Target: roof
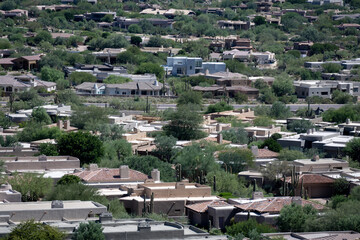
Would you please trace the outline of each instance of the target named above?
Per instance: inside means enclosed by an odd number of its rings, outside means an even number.
[[[0,64],[14,64],[13,61],[14,60],[17,58],[3,58],[1,59],[0,60]]]
[[[96,170],[87,170],[72,174],[79,177],[84,181],[89,183],[93,183],[97,182],[101,183],[110,182],[143,182],[148,179],[148,176],[145,174],[135,170],[129,169],[129,178],[120,178],[119,172],[120,172],[119,168],[112,169],[106,168],[100,168]]]
[[[41,55],[34,55],[30,56],[25,56],[19,57],[25,59],[29,61],[37,61],[41,59]]]
[[[324,183],[334,183],[335,180],[325,176],[317,174],[301,174],[299,177],[299,182],[303,182],[305,184]],[[290,183],[291,182],[291,178],[290,177],[285,180]]]
[[[210,201],[198,203],[187,205],[185,207],[191,210],[199,213],[203,213],[207,211],[208,207],[224,207],[233,206],[228,203],[224,201],[218,200],[212,200],[214,201]]]
[[[268,149],[258,149],[258,153],[256,157],[257,158],[277,158],[279,154],[276,152],[272,151]]]
[[[291,197],[275,197],[271,198],[267,198],[263,200],[254,201],[248,202],[250,203],[238,204],[234,206],[244,211],[252,211],[262,213],[279,213],[284,206],[289,205],[292,203],[293,198]],[[312,205],[315,209],[320,210],[324,209],[324,206],[320,204],[316,203],[312,201],[302,199],[301,205],[303,206],[308,205]]]

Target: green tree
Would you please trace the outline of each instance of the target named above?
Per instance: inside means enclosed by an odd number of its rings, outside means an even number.
[[[130,156],[123,161],[123,165],[124,164],[128,165],[130,169],[133,169],[139,171],[148,175],[151,175],[151,171],[154,169],[158,169],[160,172],[160,176],[161,180],[167,182],[171,182],[175,180],[175,172],[170,163],[168,163],[164,162],[153,156]]]
[[[274,228],[268,225],[264,224],[257,223],[257,221],[253,219],[250,219],[250,220],[239,222],[230,226],[226,227],[226,233],[232,236],[235,236],[239,234],[242,234],[247,237],[250,237],[252,231],[255,230],[260,233],[267,233],[276,232]]]
[[[249,167],[252,167],[254,163],[253,160],[254,160],[254,156],[251,151],[252,150],[246,149],[230,149],[225,151],[221,151],[218,156],[218,160],[224,163],[225,163],[228,168],[231,168],[233,173],[238,173]]]
[[[333,185],[333,195],[348,195],[349,193],[350,187],[350,183],[344,178],[339,178],[337,179],[336,179]]]
[[[136,69],[136,73],[139,74],[151,73],[155,74],[158,79],[163,79],[165,72],[163,68],[158,64],[150,62],[145,62],[147,63],[141,63],[139,67]]]
[[[20,142],[29,142],[44,139],[54,139],[58,137],[62,134],[60,129],[56,127],[49,128],[39,123],[32,122],[27,124],[25,128],[21,132],[17,133],[17,137]]]
[[[270,116],[271,116],[277,119],[285,119],[291,116],[292,114],[290,110],[290,107],[288,107],[283,103],[278,101],[278,102],[273,103],[273,104],[270,111]]]
[[[9,40],[5,39],[0,39],[0,49],[7,49],[11,48],[11,42],[10,44]]]
[[[344,150],[344,153],[348,155],[351,159],[355,161],[360,162],[360,153],[359,155],[360,149],[360,138],[354,138],[347,143],[346,142],[346,146]]]
[[[11,185],[13,189],[21,193],[22,197],[22,201],[26,202],[31,201],[38,201],[39,199],[44,197],[51,189],[53,182],[53,180],[49,178],[45,178],[41,175],[34,173],[25,173],[21,174],[17,173],[12,176],[7,178],[7,182]]]
[[[280,144],[275,140],[273,138],[269,138],[267,139],[261,144],[261,148],[268,147],[269,150],[276,152],[280,152],[280,151],[282,148]]]
[[[188,91],[183,93],[178,97],[177,102],[178,106],[183,105],[190,104],[194,104],[201,105],[202,103],[202,94],[198,92],[192,91]]]
[[[59,104],[70,104],[74,106],[75,105],[79,105],[81,104],[81,100],[77,94],[73,91],[69,89],[65,90],[59,91],[57,91],[56,99],[56,103]]]
[[[59,80],[65,79],[64,78],[64,74],[63,72],[53,68],[47,67],[43,67],[41,70],[41,79],[45,81],[56,82]]]
[[[132,155],[132,148],[131,143],[130,143],[124,139],[118,139],[116,140],[105,141],[104,144],[104,158],[109,159],[113,161],[117,161],[115,160],[121,161],[125,158]]]
[[[45,109],[41,107],[37,107],[39,108],[35,108],[32,112],[32,120],[39,123],[44,124],[51,124],[52,122],[51,118],[50,117],[47,113]]]
[[[277,101],[277,97],[276,96],[272,90],[268,88],[266,88],[261,91],[260,90],[260,94],[258,100],[263,103],[268,104],[272,104]]]
[[[290,77],[282,75],[278,77],[277,77],[274,82],[272,86],[273,92],[274,90],[275,95],[279,97],[279,96],[290,95],[294,94],[295,90],[294,86],[293,85],[293,81]]]
[[[43,30],[36,34],[35,38],[34,36],[34,41],[37,45],[38,44],[43,41],[46,42],[50,42],[51,44],[52,40],[52,37],[50,33],[50,32]]]
[[[258,26],[261,25],[266,24],[266,19],[264,17],[260,16],[256,16],[253,21],[257,27]]]
[[[99,124],[107,124],[108,122],[108,116],[111,112],[111,109],[104,108],[93,106],[78,106],[74,108],[75,111],[76,112],[72,114],[71,119],[72,124],[76,127],[80,129],[95,130],[97,130]]]
[[[174,164],[181,164],[181,168],[182,176],[189,179],[191,181],[196,181],[199,177],[203,179],[207,174],[208,172],[215,171],[219,169],[219,165],[216,163],[213,155],[214,151],[210,148],[202,149],[199,144],[192,144],[192,145],[184,148],[177,156],[174,160]]]
[[[6,116],[4,112],[0,112],[0,127],[4,129],[6,129],[10,127],[12,123],[8,117]]]
[[[141,37],[137,36],[131,36],[131,38],[130,43],[138,47],[139,47],[142,41]]]
[[[236,103],[240,104],[245,103],[248,101],[248,96],[245,94],[239,92],[237,93],[236,93],[234,98],[235,98]]]
[[[286,149],[281,149],[279,153],[278,159],[282,161],[291,161],[299,159],[306,159],[306,157],[301,151]]]
[[[343,67],[339,64],[333,63],[324,63],[323,65],[322,63],[322,68],[325,73],[339,73],[342,68]]]
[[[253,125],[256,126],[262,126],[266,127],[270,126],[275,123],[274,122],[271,118],[264,116],[260,116],[256,118],[253,121]]]
[[[76,157],[80,159],[81,164],[97,163],[103,155],[104,153],[103,143],[99,139],[97,136],[94,136],[87,132],[83,132],[79,131],[80,132],[73,132],[61,135],[57,140],[57,144],[60,155],[72,156]]]
[[[339,90],[335,90],[332,94],[332,101],[336,103],[337,104],[342,104],[353,103],[357,101],[357,97],[353,97],[351,94],[344,92],[343,92]]]
[[[128,27],[128,31],[131,33],[142,33],[142,28],[137,24],[132,24]],[[136,43],[135,45],[137,45]]]
[[[120,84],[125,83],[133,81],[129,78],[118,76],[110,75],[112,76],[110,76],[103,80],[103,83],[110,84]]]
[[[169,117],[170,123],[162,128],[165,131],[166,135],[170,135],[180,140],[188,140],[200,138],[205,135],[199,131],[200,125],[203,121],[202,116],[196,111],[194,111],[194,107],[189,105],[182,105],[178,107],[176,111],[172,112]]]
[[[160,36],[151,36],[148,42],[147,46],[150,47],[169,47],[168,41]]]
[[[62,176],[56,184],[59,185],[64,185],[77,184],[81,182],[81,178],[78,178],[80,177],[74,175],[70,175],[66,174],[67,175]]]
[[[105,240],[105,236],[102,231],[103,231],[102,225],[100,223],[96,223],[92,221],[91,221],[87,223],[80,223],[79,227],[76,229],[71,239],[74,240],[85,240],[92,239],[101,240]]]
[[[39,150],[40,154],[48,156],[58,156],[59,154],[57,148],[58,147],[54,144],[48,143],[41,143],[39,147]]]
[[[12,230],[10,234],[3,239],[12,240],[21,240],[36,239],[41,240],[45,239],[50,240],[64,240],[66,236],[65,235],[65,234],[56,228],[50,226],[39,222],[35,222],[34,220],[31,220],[21,223],[14,228]]]
[[[242,144],[247,144],[249,141],[248,137],[248,133],[242,128],[230,128],[232,129],[224,130],[222,131],[223,139],[230,141],[233,143]]]
[[[172,136],[162,136],[160,135],[155,138],[156,149],[153,152],[158,158],[164,161],[169,162],[170,162],[172,158],[176,153],[177,152],[175,148],[174,148],[176,144],[177,139]]]
[[[97,81],[96,77],[89,73],[83,72],[72,72],[69,77],[70,81],[73,84],[78,85],[84,82],[95,82]]]
[[[113,15],[109,14],[105,15],[101,20],[102,22],[106,22],[110,23],[113,22],[114,18],[113,19]]]
[[[208,113],[212,113],[226,111],[232,110],[234,109],[233,106],[232,106],[228,104],[224,101],[221,101],[215,104],[209,105],[205,113],[208,114]]]
[[[289,123],[288,126],[288,130],[293,132],[302,133],[306,133],[308,129],[311,129],[316,127],[308,120],[302,119],[300,120],[295,120]]]
[[[315,218],[317,214],[316,210],[310,205],[306,205],[303,207],[300,205],[296,204],[292,203],[294,204],[284,206],[280,212],[280,215],[277,220],[277,225],[281,231],[294,232],[301,232],[305,230],[305,224],[306,222]]]

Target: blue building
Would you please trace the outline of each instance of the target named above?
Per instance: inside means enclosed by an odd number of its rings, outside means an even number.
[[[207,72],[210,74],[226,71],[226,67],[225,63],[221,62],[203,62],[202,58],[192,57],[168,57],[167,60],[167,65],[163,66],[166,72],[169,73],[174,76],[181,75],[190,76],[188,75],[193,75],[199,73],[203,73]]]

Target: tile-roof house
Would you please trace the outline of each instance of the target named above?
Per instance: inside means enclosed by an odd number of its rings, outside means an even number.
[[[47,91],[49,92],[55,90],[56,90],[56,83],[39,80],[37,77],[31,74],[27,74],[29,75],[14,76],[10,75],[0,76],[0,89],[1,89],[6,93],[25,91],[30,89],[33,88],[43,88]]]
[[[81,179],[85,184],[90,185],[96,187],[118,187],[122,185],[132,185],[140,183],[144,183],[148,179],[149,179],[147,175],[138,171],[131,169],[127,166],[123,165],[118,168],[100,168],[95,164],[91,164],[89,169],[84,170],[71,174],[81,178]]]
[[[213,200],[209,201],[203,202],[186,205],[186,213],[189,219],[191,225],[196,225],[201,226],[207,228],[209,227],[209,219],[210,219],[212,226],[218,228],[223,229],[225,226],[230,224],[230,220],[235,214],[233,210],[236,207],[222,200]]]
[[[313,198],[324,198],[331,197],[333,193],[333,185],[335,181],[335,180],[329,177],[321,175],[322,174],[300,174],[299,178],[295,193],[298,197],[300,195],[301,191],[301,184],[303,187],[305,192],[304,192],[308,197]],[[290,184],[292,182],[290,178],[286,178],[286,182]]]

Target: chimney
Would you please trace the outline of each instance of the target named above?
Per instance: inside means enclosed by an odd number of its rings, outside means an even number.
[[[160,182],[160,171],[157,169],[153,169],[151,172],[151,176],[155,183],[156,182]]]
[[[119,170],[120,178],[123,179],[125,178],[129,178],[129,167],[126,165],[121,165]]]
[[[157,80],[155,80],[153,85],[155,86],[159,86],[159,84]]]
[[[64,123],[64,128],[65,130],[69,130],[70,128],[70,120],[65,120]]]
[[[123,112],[121,116],[124,117],[127,115],[124,113]]]
[[[96,164],[90,164],[89,166],[89,170],[92,171],[98,170],[98,165]]]
[[[63,202],[59,200],[54,200],[53,202],[52,200],[51,207],[52,208],[64,208]]]
[[[108,212],[104,212],[100,214],[99,219],[100,223],[109,222],[111,222],[113,219],[112,213]]]
[[[346,120],[346,124],[351,124],[351,121],[348,117]]]
[[[319,159],[319,155],[314,155],[312,159],[310,160],[314,162],[316,161],[319,161],[320,157]]]
[[[217,142],[218,144],[222,144],[223,142],[223,136],[220,132],[217,136]]]
[[[222,131],[222,127],[219,122],[216,126],[216,130],[217,132],[221,132]]]
[[[296,197],[292,197],[291,202],[298,205],[302,206],[302,198],[298,196],[294,196]]]
[[[254,199],[260,199],[264,198],[263,193],[264,192],[253,192],[252,195],[252,199],[256,200]]]
[[[259,151],[258,146],[251,146],[251,150],[254,156],[257,157],[259,152],[257,151]]]
[[[41,155],[38,157],[38,161],[47,161],[47,156],[45,155]]]
[[[58,120],[57,125],[57,126],[61,131],[63,128],[63,121],[62,120]]]

